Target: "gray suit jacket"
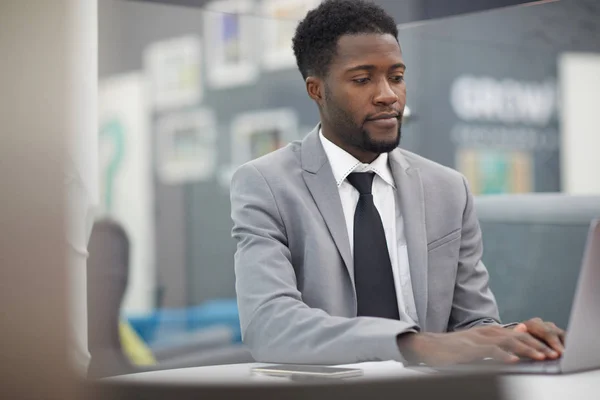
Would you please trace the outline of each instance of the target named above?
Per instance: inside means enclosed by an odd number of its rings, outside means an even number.
[[[357,309],[352,256],[339,193],[329,162],[319,139],[317,126],[305,139],[241,166],[232,177],[231,194],[233,236],[237,241],[235,260],[236,287],[243,338],[257,361],[286,363],[335,364],[382,360],[403,360],[396,343],[398,334],[413,331],[446,332],[499,321],[496,302],[488,286],[488,273],[481,261],[482,251],[481,233],[473,207],[473,200],[463,176],[457,172],[404,150],[396,149],[390,153],[389,162],[396,185],[404,221],[413,289],[419,322],[419,327],[403,321],[357,316]]]

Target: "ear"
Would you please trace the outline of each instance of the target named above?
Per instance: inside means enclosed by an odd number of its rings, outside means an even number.
[[[321,106],[324,100],[324,82],[319,78],[312,76],[307,77],[305,82],[308,95],[312,99],[320,106]]]

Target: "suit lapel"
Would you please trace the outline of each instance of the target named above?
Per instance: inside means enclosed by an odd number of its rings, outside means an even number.
[[[422,181],[418,169],[412,169],[398,148],[390,153],[390,167],[398,189],[398,197],[403,220],[410,267],[411,279],[420,328],[425,329],[428,296],[427,273],[427,243],[425,219],[425,208]]]
[[[319,125],[303,140],[301,155],[304,180],[322,216],[344,262],[354,289],[354,268],[347,229],[340,197],[333,173],[318,135]]]

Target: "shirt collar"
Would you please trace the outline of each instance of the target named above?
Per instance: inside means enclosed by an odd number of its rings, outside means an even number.
[[[388,163],[388,153],[381,153],[371,164],[366,164],[362,163],[353,156],[333,143],[323,135],[320,128],[319,133],[320,139],[332,169],[338,187],[342,184],[349,174],[353,172],[366,172],[371,171],[375,173],[384,181],[391,186],[395,188],[394,181]]]

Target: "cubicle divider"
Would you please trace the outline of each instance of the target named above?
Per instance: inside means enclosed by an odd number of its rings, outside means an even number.
[[[483,235],[483,260],[490,274],[490,285],[496,297],[503,322],[521,321],[534,317],[540,317],[566,329],[591,220],[600,216],[600,196],[573,196],[557,193],[540,194],[480,196],[476,198],[475,204]]]

